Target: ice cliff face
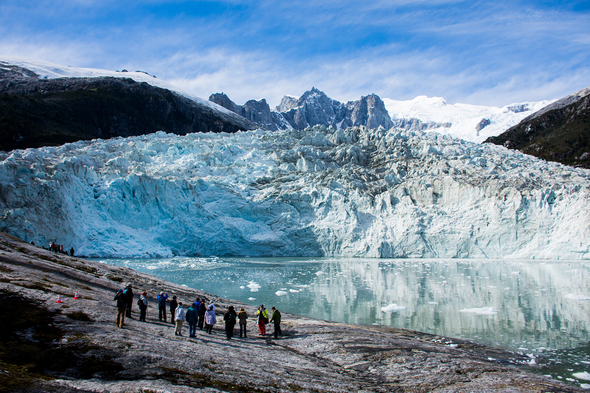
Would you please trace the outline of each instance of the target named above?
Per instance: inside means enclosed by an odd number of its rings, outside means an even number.
[[[75,248],[79,254],[94,256],[146,256],[197,255],[423,257],[522,258],[590,258],[590,172],[543,161],[498,146],[476,144],[433,133],[355,127],[341,130],[316,126],[303,131],[293,130],[266,132],[261,130],[228,134],[191,134],[184,136],[160,133],[143,136],[90,141],[0,154],[0,229],[45,246],[50,240]]]

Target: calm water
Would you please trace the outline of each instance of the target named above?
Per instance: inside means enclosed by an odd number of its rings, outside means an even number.
[[[282,311],[327,320],[359,324],[374,324],[411,329],[444,336],[468,339],[524,353],[540,366],[536,371],[590,389],[590,262],[471,260],[332,259],[284,258],[177,258],[169,259],[101,259],[105,263],[124,266],[227,298],[257,305],[263,302],[269,309],[272,305]]]

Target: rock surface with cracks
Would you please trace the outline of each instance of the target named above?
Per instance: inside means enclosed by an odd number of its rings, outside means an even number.
[[[53,392],[217,392],[221,391],[282,392],[495,392],[574,392],[580,390],[540,376],[531,374],[513,365],[527,360],[514,354],[461,340],[444,338],[419,332],[375,326],[355,326],[309,319],[283,313],[283,337],[277,340],[257,334],[252,307],[163,281],[153,276],[47,251],[0,232],[0,309],[3,339],[0,349],[0,391]],[[203,295],[217,305],[218,321],[211,336],[198,330],[195,339],[174,336],[172,325],[158,320],[155,295],[163,289],[186,304]],[[128,282],[133,285],[136,297],[142,291],[147,291],[149,300],[147,322],[139,322],[137,312],[121,329],[115,326],[115,304],[112,299],[115,291]],[[225,339],[221,315],[229,305],[244,307],[250,315],[248,338]],[[72,299],[77,290],[80,299]],[[59,294],[63,303],[55,303]]]

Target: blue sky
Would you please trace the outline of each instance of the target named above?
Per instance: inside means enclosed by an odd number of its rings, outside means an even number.
[[[354,100],[371,93],[393,99],[406,100],[421,95],[444,97],[448,102],[503,106],[510,103],[560,98],[590,86],[590,1],[503,0],[489,1],[432,0],[316,1],[251,1],[229,0],[221,1],[19,0],[1,0],[0,5],[0,56],[20,56],[40,59],[66,65],[114,70],[143,70],[203,98],[215,92],[224,92],[239,105],[250,99],[266,98],[273,108],[285,94],[298,96],[315,86],[340,101]]]

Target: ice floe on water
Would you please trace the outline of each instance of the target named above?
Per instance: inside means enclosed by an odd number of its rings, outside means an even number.
[[[479,315],[494,315],[498,314],[498,310],[497,310],[493,307],[482,307],[480,308],[461,309],[460,312],[465,313],[471,313]]]
[[[395,304],[389,304],[389,305],[382,307],[381,308],[382,311],[388,313],[394,313],[392,312],[402,311],[407,309],[407,307]]]
[[[581,300],[583,301],[590,300],[590,296],[578,294],[569,294],[565,296],[565,298],[575,300]]]
[[[579,373],[574,373],[573,376],[574,377],[578,379],[586,380],[590,381],[590,373],[588,372],[577,372]]]
[[[275,294],[278,296],[284,296],[288,294],[286,291],[278,290],[280,291],[276,291]]]
[[[249,290],[252,292],[258,292],[261,287],[258,283],[254,282],[251,282],[246,286],[251,289]]]

